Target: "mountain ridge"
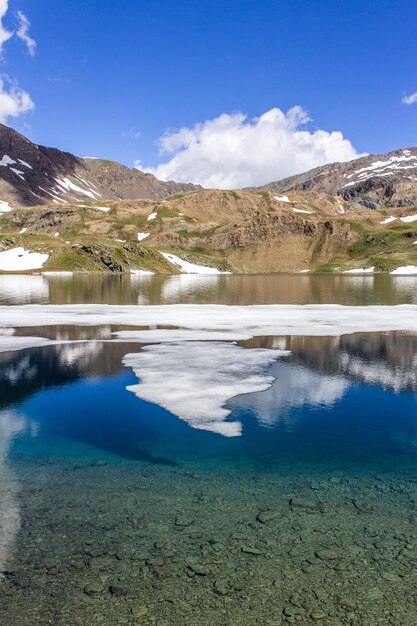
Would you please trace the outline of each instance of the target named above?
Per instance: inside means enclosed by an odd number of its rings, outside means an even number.
[[[110,160],[97,158],[92,159],[80,157],[53,147],[37,145],[10,127],[0,124],[0,199],[14,208],[40,205],[65,203],[84,199],[95,200],[150,199],[160,199],[175,193],[197,190],[199,186],[191,184],[159,181],[155,176]]]
[[[410,147],[395,150],[384,154],[363,156],[347,162],[338,162],[324,165],[290,177],[251,189],[264,190],[269,192],[282,193],[290,191],[299,191],[320,192],[339,196],[345,200],[354,202],[356,206],[372,209],[413,206],[417,205],[417,147]]]

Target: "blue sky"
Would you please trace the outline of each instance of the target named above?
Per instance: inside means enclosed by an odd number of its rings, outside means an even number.
[[[0,0],[9,7],[2,24],[10,31],[15,30],[16,11],[21,10],[31,23],[30,35],[38,44],[32,57],[23,41],[14,36],[2,45],[2,70],[31,96],[35,109],[5,122],[25,133],[35,143],[55,146],[82,156],[101,156],[132,165],[136,160],[161,176],[204,178],[203,170],[211,172],[214,183],[232,184],[259,178],[264,167],[261,153],[266,131],[258,131],[256,119],[275,107],[285,113],[297,105],[303,111],[295,125],[280,118],[273,121],[269,134],[287,127],[266,150],[269,160],[293,132],[340,131],[351,143],[352,149],[337,138],[313,138],[309,155],[296,153],[304,138],[298,135],[287,153],[284,146],[280,165],[268,175],[293,173],[283,165],[294,158],[295,170],[327,160],[346,160],[357,152],[382,152],[417,144],[417,104],[404,105],[402,98],[417,91],[417,39],[415,35],[417,3],[407,0],[284,0],[72,0]],[[249,172],[251,166],[225,149],[225,160],[246,174],[235,180],[224,163],[221,177],[216,175],[220,158],[209,146],[211,139],[218,147],[235,142],[237,150],[251,152],[258,161],[256,174]],[[163,145],[171,152],[159,155],[158,137],[181,128],[190,129],[191,135],[174,133]],[[224,120],[225,133],[216,126],[213,140],[209,122],[224,113],[233,116]],[[247,118],[238,120],[232,114],[242,112]],[[253,139],[241,139],[249,128]],[[204,149],[195,145],[204,142]]]

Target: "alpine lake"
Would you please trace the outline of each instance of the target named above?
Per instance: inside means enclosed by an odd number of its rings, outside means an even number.
[[[56,275],[55,276],[0,276],[0,624],[5,626],[277,626],[290,624],[327,626],[417,626],[417,276],[214,275],[144,276]],[[263,318],[274,305],[281,305],[287,320],[280,331],[280,309],[262,335]],[[24,337],[42,337],[45,343],[26,347]],[[144,320],[134,324],[135,310],[146,311]],[[338,310],[350,312],[338,327]],[[226,307],[232,319],[225,325],[222,312]],[[9,350],[7,341],[23,339]],[[183,304],[170,322],[170,311]],[[355,311],[361,311],[361,324],[356,323]],[[195,317],[187,323],[187,306]]]

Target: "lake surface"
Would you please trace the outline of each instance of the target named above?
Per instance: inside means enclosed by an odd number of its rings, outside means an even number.
[[[261,335],[242,323],[241,305],[287,305],[336,304],[360,307],[417,304],[417,277],[367,276],[236,276],[112,277],[108,276],[0,276],[0,304],[10,312],[10,326],[16,324],[16,336],[40,336],[58,343],[0,353],[0,565],[0,624],[55,625],[267,626],[301,624],[368,626],[415,626],[417,622],[417,335],[400,321],[397,330],[377,330],[379,309],[369,308],[369,331],[339,333],[330,318],[328,336],[306,317],[305,331]],[[145,341],[132,323],[45,323],[47,307],[39,309],[38,325],[30,315],[26,326],[18,322],[15,305],[32,303],[41,305],[104,304],[118,305],[235,304],[237,337],[214,340],[187,341],[173,333],[178,325],[160,324],[161,309],[157,307],[154,327],[148,323],[141,331],[165,331],[164,338]],[[201,328],[213,331],[203,306]],[[391,308],[393,320],[404,315],[403,308]],[[241,384],[254,392],[235,395]]]

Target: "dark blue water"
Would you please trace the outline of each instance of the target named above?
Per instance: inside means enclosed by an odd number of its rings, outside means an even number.
[[[135,375],[127,369],[113,376],[79,378],[76,382],[65,382],[36,392],[25,401],[15,403],[15,413],[36,426],[36,438],[28,428],[16,438],[11,452],[26,455],[105,458],[109,461],[121,459],[157,464],[203,466],[216,463],[222,466],[250,467],[255,463],[259,471],[283,470],[288,463],[331,464],[348,469],[366,469],[373,465],[383,467],[413,464],[417,457],[417,405],[415,392],[409,391],[396,392],[375,384],[364,384],[341,376],[339,395],[311,401],[308,394],[295,405],[290,401],[284,402],[291,376],[299,376],[300,368],[289,361],[278,365],[277,380],[270,390],[231,400],[228,406],[232,409],[231,420],[240,420],[243,425],[242,437],[226,438],[206,431],[194,429],[161,407],[144,401],[125,390],[127,386],[137,383]],[[316,378],[326,382],[326,374],[316,374]],[[277,404],[277,388],[281,397]]]

